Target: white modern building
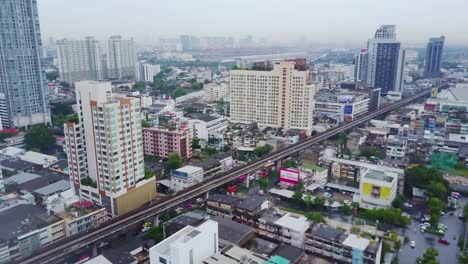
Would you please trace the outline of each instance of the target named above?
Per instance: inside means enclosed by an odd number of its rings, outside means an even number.
[[[100,54],[100,46],[99,41],[95,40],[94,37],[87,37],[83,40],[62,39],[57,41],[57,53],[58,67],[61,81],[72,83],[84,80],[102,80],[103,78],[102,68]]]
[[[137,57],[133,39],[124,39],[120,36],[111,36],[107,42],[107,63],[108,79],[118,79],[131,78],[135,76],[135,69],[137,62]]]
[[[105,207],[112,216],[116,216],[137,208],[156,196],[154,179],[146,180],[144,173],[140,100],[138,98],[116,97],[112,94],[111,84],[107,82],[86,81],[75,83],[79,122],[75,123],[69,122],[64,124],[65,140],[64,150],[67,154],[68,160],[70,180],[78,196],[82,199],[95,202]]]
[[[336,120],[340,123],[349,122],[365,114],[369,111],[369,105],[370,101],[368,93],[349,91],[345,89],[337,89],[333,90],[325,89],[321,89],[315,94],[314,116],[318,118],[328,117]]]
[[[391,206],[391,204],[396,196],[398,187],[398,177],[392,174],[374,170],[367,170],[361,178],[360,183],[360,205],[361,207],[373,209],[378,208],[383,208]]]
[[[0,93],[0,129],[2,129],[10,127],[10,119],[8,109],[7,99],[5,95],[5,93]]]
[[[206,143],[211,137],[218,138],[222,138],[223,133],[229,125],[229,121],[226,117],[216,114],[208,115],[210,114],[192,114],[190,122],[192,122],[194,130],[194,137],[198,138]]]
[[[137,63],[136,74],[136,80],[140,82],[153,82],[154,77],[161,71],[160,65],[155,65],[147,63],[144,61],[140,61]]]
[[[299,129],[307,130],[310,134],[312,125],[312,118],[314,107],[314,96],[319,86],[311,82],[309,70],[301,71],[295,69],[296,62],[290,61],[281,61],[274,64],[273,70],[267,71],[246,70],[242,69],[238,70],[231,70],[230,75],[230,101],[231,121],[237,123],[244,123],[248,124],[256,122],[260,126],[267,126],[276,128]]]
[[[281,232],[282,236],[282,242],[293,246],[299,248],[304,248],[305,235],[306,231],[310,228],[310,223],[305,216],[294,215],[289,213],[287,213],[274,223],[276,226],[280,227]]]
[[[204,171],[203,173],[203,168],[199,167],[193,166],[188,165],[178,169],[173,172],[171,176],[171,189],[172,189],[176,192],[180,191],[203,181]]]
[[[220,100],[229,101],[229,85],[226,83],[222,83],[218,84],[214,83],[210,83],[205,85],[204,84],[205,96],[205,100],[209,102],[217,101]]]
[[[197,227],[187,226],[171,236],[149,249],[150,259],[150,264],[202,264],[204,260],[218,253],[218,223],[212,220],[208,220]]]

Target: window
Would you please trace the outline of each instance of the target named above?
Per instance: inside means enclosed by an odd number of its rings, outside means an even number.
[[[167,260],[165,258],[161,257],[159,257],[159,262],[162,264],[167,264]]]

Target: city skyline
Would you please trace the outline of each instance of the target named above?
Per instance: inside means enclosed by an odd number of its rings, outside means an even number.
[[[59,0],[43,0],[38,3],[41,22],[44,37],[53,36],[57,38],[80,38],[91,35],[104,40],[114,33],[129,37],[134,37],[137,42],[144,44],[153,43],[161,36],[176,37],[183,34],[189,34],[202,36],[225,35],[240,37],[250,34],[267,38],[272,42],[280,43],[298,41],[303,35],[309,43],[324,44],[333,43],[345,46],[359,46],[366,41],[376,28],[382,24],[397,24],[400,38],[403,44],[425,45],[429,37],[445,35],[453,46],[463,44],[468,40],[468,29],[459,26],[463,21],[468,22],[462,11],[464,6],[468,7],[468,3],[458,0],[454,0],[458,6],[455,10],[451,5],[444,5],[433,0],[427,1],[413,1],[409,3],[401,0],[385,3],[374,3],[370,0],[354,1],[343,1],[339,0],[316,2],[298,0],[293,4],[282,4],[277,0],[266,6],[264,0],[249,4],[243,0],[221,4],[211,0],[194,3],[185,1],[165,2],[159,3],[147,0],[140,0],[138,5],[122,0],[112,1],[112,9],[110,9],[109,0],[92,3],[88,0],[69,3],[66,8],[75,12],[61,12]],[[432,16],[420,15],[426,13],[437,13],[439,19],[435,20]],[[294,19],[284,19],[286,14],[294,14]],[[263,8],[265,11],[261,17],[257,11]],[[323,13],[319,10],[331,10]],[[86,13],[86,20],[81,18]]]

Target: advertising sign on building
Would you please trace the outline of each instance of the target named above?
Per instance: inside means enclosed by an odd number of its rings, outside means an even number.
[[[279,172],[279,179],[281,183],[293,184],[297,184],[299,183],[300,173],[299,171],[290,169],[281,168]]]
[[[344,108],[344,115],[347,116],[352,115],[353,111],[353,105],[345,105]]]

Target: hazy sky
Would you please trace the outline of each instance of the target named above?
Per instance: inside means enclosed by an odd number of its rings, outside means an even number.
[[[149,43],[161,36],[177,36],[181,34],[190,34],[204,36],[210,35],[243,36],[248,34],[282,40],[293,40],[305,35],[309,41],[317,43],[335,43],[345,45],[363,45],[380,24],[397,24],[397,38],[406,44],[421,44],[426,42],[429,37],[445,35],[447,44],[468,44],[468,0],[462,0],[164,0],[38,0],[40,20],[44,40],[50,36],[57,38],[80,38],[87,35],[95,36],[99,39],[104,39],[113,34],[120,34],[129,37],[134,37],[137,41]]]

